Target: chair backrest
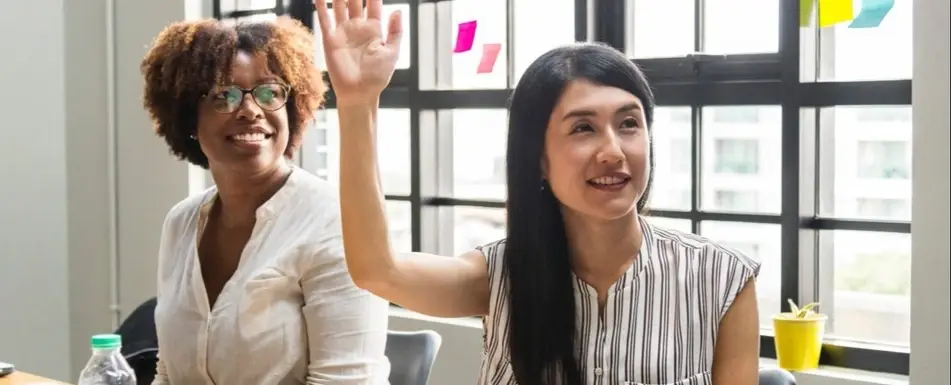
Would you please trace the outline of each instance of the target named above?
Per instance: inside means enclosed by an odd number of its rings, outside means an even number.
[[[785,370],[777,368],[764,368],[759,370],[759,385],[796,385],[795,377],[789,372]]]
[[[135,372],[138,384],[150,384],[154,377],[158,359],[158,344],[154,319],[154,315],[157,299],[153,297],[138,306],[122,323],[115,332],[121,336],[123,344],[121,352]]]
[[[434,331],[427,330],[409,332],[397,331],[389,331],[386,347],[386,355],[390,362],[391,368],[389,379],[391,385],[427,385],[432,367],[441,344],[441,336]]]

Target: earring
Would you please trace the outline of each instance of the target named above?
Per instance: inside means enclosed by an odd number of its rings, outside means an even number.
[[[546,183],[547,184],[545,179],[542,179],[540,183],[540,190],[544,191],[546,187]]]
[[[197,140],[197,136],[195,135],[190,135],[190,138],[193,140]]]

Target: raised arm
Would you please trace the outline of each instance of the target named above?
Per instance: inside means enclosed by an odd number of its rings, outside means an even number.
[[[453,258],[418,253],[396,257],[389,240],[376,154],[376,133],[379,96],[394,72],[402,30],[399,11],[390,16],[388,36],[384,40],[380,19],[383,0],[368,0],[365,15],[361,0],[333,0],[335,23],[330,20],[325,0],[316,0],[318,18],[322,33],[325,56],[338,110],[340,126],[340,194],[343,236],[348,269],[355,283],[381,297],[414,311],[433,316],[450,317],[484,315],[488,312],[489,288],[487,262],[478,250]]]

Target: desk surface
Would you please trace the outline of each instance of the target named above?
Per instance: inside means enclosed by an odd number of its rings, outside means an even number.
[[[0,378],[0,385],[67,385],[69,384],[34,375],[24,372],[17,371],[6,376]]]

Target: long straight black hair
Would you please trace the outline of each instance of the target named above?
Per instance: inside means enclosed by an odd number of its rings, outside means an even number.
[[[511,363],[518,385],[582,384],[582,380],[576,359],[575,306],[569,249],[559,203],[549,187],[544,187],[541,164],[544,153],[545,135],[552,112],[567,85],[573,80],[583,80],[624,90],[636,96],[643,104],[649,136],[653,117],[654,99],[644,74],[619,51],[596,43],[579,43],[554,49],[542,55],[529,66],[520,79],[509,102],[507,157],[507,239],[504,251],[503,273],[508,285],[509,310],[508,337]],[[646,191],[636,205],[638,211],[644,210],[649,195]],[[652,143],[649,158],[650,169],[655,168]],[[650,191],[653,174],[651,170],[645,190]]]

